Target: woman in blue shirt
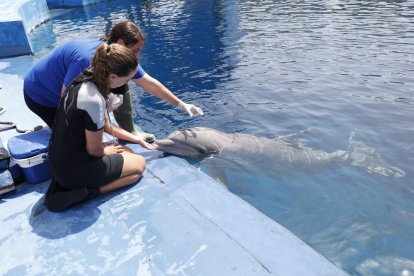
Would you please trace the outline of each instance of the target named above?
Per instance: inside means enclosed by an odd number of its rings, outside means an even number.
[[[68,42],[58,47],[52,51],[33,66],[24,79],[24,96],[27,106],[45,122],[48,126],[52,128],[57,106],[62,93],[74,78],[90,65],[92,56],[94,55],[96,48],[105,41],[97,39],[82,39]],[[150,94],[181,108],[191,116],[203,115],[202,109],[192,104],[185,103],[176,97],[173,93],[157,80],[145,72],[141,66],[138,66],[138,71],[131,80],[137,85]],[[107,39],[108,44],[119,44],[124,46],[134,53],[138,59],[146,39],[145,33],[137,26],[133,23],[128,21],[124,21],[114,25]],[[132,133],[138,134],[134,127],[130,93],[128,92],[124,94],[123,105],[113,114],[119,126]],[[147,134],[143,138],[150,140],[154,138],[152,135]],[[117,93],[125,92],[125,90]]]

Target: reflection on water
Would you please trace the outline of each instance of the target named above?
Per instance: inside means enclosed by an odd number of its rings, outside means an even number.
[[[356,138],[375,150],[386,162],[406,171],[403,178],[393,178],[367,172],[351,166],[345,167],[331,166],[320,170],[302,171],[297,168],[273,169],[269,160],[261,158],[209,160],[194,164],[214,177],[225,180],[231,190],[292,231],[328,258],[351,274],[362,275],[414,275],[414,185],[412,180],[414,173],[414,128],[412,122],[414,115],[414,6],[412,1],[349,1],[333,0],[293,1],[223,1],[217,0],[195,1],[118,1],[101,3],[58,15],[32,33],[32,42],[36,47],[36,55],[41,56],[64,41],[82,36],[100,36],[109,31],[112,24],[123,17],[140,23],[149,36],[140,62],[146,71],[161,81],[184,100],[194,102],[203,107],[206,115],[201,118],[190,119],[181,112],[135,88],[134,103],[137,115],[136,122],[144,129],[162,137],[179,127],[203,125],[228,132],[238,132],[271,138],[311,128],[312,132],[302,137],[301,142],[307,146],[330,152],[340,149],[346,149],[350,133],[355,131]]]

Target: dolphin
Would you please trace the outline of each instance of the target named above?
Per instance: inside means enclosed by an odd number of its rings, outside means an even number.
[[[352,133],[349,139],[349,145],[347,150],[337,150],[333,152],[327,152],[307,147],[299,143],[300,136],[309,130],[305,130],[298,133],[271,139],[247,134],[222,132],[215,129],[204,127],[194,127],[175,130],[167,138],[156,141],[157,150],[174,155],[192,159],[198,159],[210,156],[222,156],[228,154],[236,154],[246,156],[246,158],[259,155],[268,157],[274,162],[278,162],[290,164],[296,167],[308,168],[335,163],[348,163],[353,166],[365,168],[370,173],[377,173],[386,176],[402,177],[406,174],[403,170],[389,165],[384,161],[376,150],[367,146],[362,142],[353,139],[355,133]]]

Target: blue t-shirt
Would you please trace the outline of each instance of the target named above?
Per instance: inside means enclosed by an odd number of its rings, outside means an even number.
[[[31,99],[37,103],[49,107],[57,107],[61,96],[62,85],[68,87],[72,80],[90,66],[91,62],[96,50],[104,41],[96,39],[83,39],[67,42],[56,48],[36,63],[30,70],[25,77],[24,82],[24,90]],[[144,69],[139,64],[136,75],[132,79],[139,79],[145,75]]]

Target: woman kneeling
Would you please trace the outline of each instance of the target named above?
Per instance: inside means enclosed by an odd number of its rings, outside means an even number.
[[[116,88],[125,84],[135,75],[138,64],[136,57],[129,49],[117,44],[108,45],[103,43],[97,50],[93,59],[92,64],[86,71],[72,82],[63,95],[58,108],[49,148],[49,162],[53,180],[46,195],[45,204],[50,211],[62,211],[75,204],[94,197],[137,182],[143,174],[146,164],[145,159],[141,156],[133,153],[127,148],[116,143],[103,143],[103,131],[107,132],[120,139],[136,143],[152,151],[154,147],[138,137],[112,124],[109,119],[106,104],[110,89]]]

